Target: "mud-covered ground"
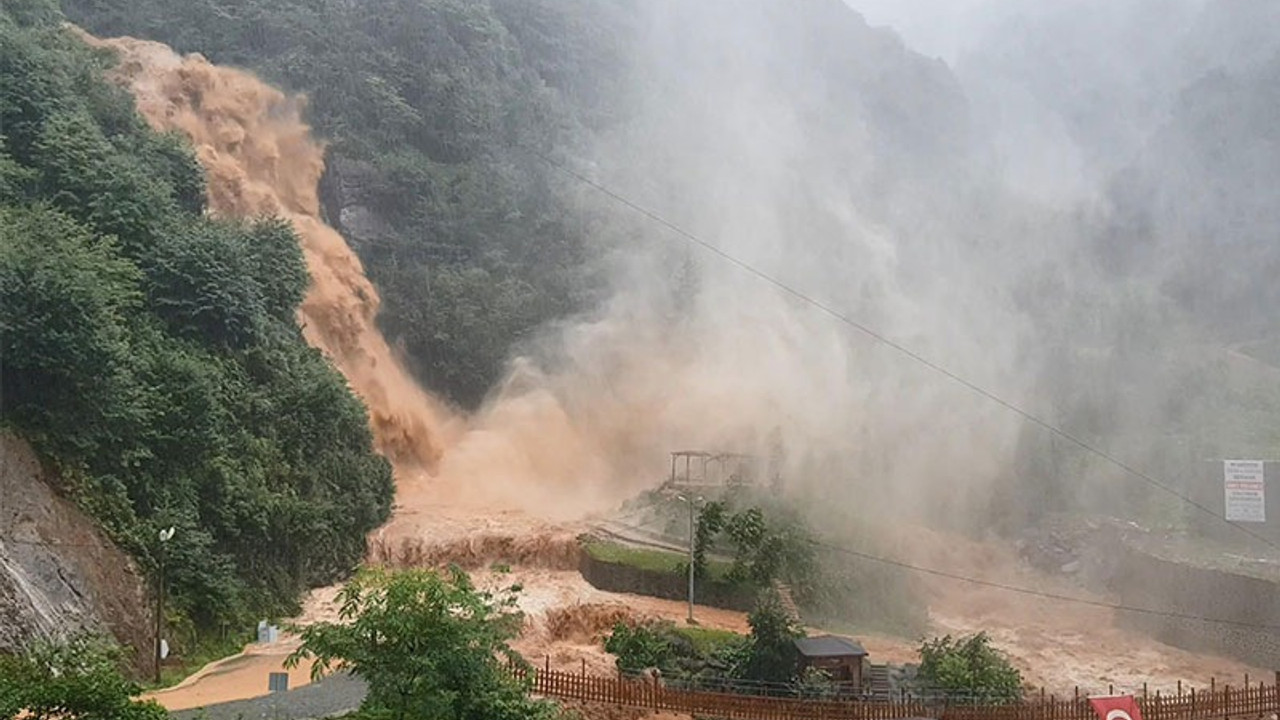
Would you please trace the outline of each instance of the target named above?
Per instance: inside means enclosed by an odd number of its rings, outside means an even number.
[[[687,606],[680,602],[600,591],[588,585],[570,563],[573,528],[553,527],[529,518],[499,514],[476,518],[473,525],[450,511],[439,525],[429,522],[430,511],[422,509],[411,522],[393,523],[378,536],[387,547],[406,539],[431,565],[455,558],[472,568],[477,584],[493,587],[518,583],[522,588],[519,604],[527,623],[515,646],[533,665],[608,675],[614,672],[613,659],[602,650],[603,637],[618,619],[661,618],[683,622]],[[1261,669],[1164,645],[1136,632],[1117,627],[1110,609],[1058,601],[940,577],[926,577],[932,634],[987,631],[1000,649],[1008,653],[1029,683],[1059,694],[1105,690],[1109,684],[1121,691],[1172,689],[1179,683],[1206,687],[1214,676],[1219,683],[1240,681],[1247,672],[1254,678],[1269,677]],[[1071,575],[1055,577],[1030,567],[1008,543],[976,541],[915,528],[887,541],[891,552],[914,563],[992,582],[1076,597],[1091,597]],[[252,647],[246,655],[225,661],[176,688],[153,696],[170,708],[187,708],[266,693],[266,676],[295,646],[286,638],[273,647]],[[873,662],[907,663],[916,660],[917,639],[858,633]],[[313,592],[298,622],[305,623],[336,620],[335,587]],[[743,613],[698,606],[695,616],[703,626],[743,632],[749,630]],[[492,571],[490,564],[504,558],[504,552],[514,552],[521,560],[507,571]],[[306,666],[291,673],[292,688],[307,683]],[[508,525],[495,521],[498,517],[512,520]]]
[[[338,716],[349,713],[359,708],[367,689],[363,682],[344,673],[326,678],[318,683],[286,692],[178,711],[170,713],[177,720],[305,720]]]
[[[1030,590],[1026,593],[936,576],[923,576],[929,595],[931,630],[934,634],[988,631],[997,647],[1009,655],[1028,683],[1058,694],[1105,691],[1112,684],[1117,691],[1172,690],[1179,684],[1207,687],[1211,681],[1239,683],[1247,672],[1252,678],[1269,677],[1271,672],[1211,654],[1193,652],[1163,644],[1144,634],[1118,626],[1113,609],[1053,599],[1049,595],[1083,599],[1106,605],[1114,599],[1088,590],[1073,573],[1052,574],[1036,569],[1019,557],[1017,547],[1002,538],[971,539],[920,528],[904,528],[898,538],[890,538],[889,554],[915,564],[986,582]]]

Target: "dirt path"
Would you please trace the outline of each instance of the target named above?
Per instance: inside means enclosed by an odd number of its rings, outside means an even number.
[[[245,720],[249,717],[276,720],[311,720],[316,718],[339,717],[358,709],[367,693],[367,686],[361,681],[344,673],[326,677],[319,682],[284,693],[280,693],[185,710],[172,711],[170,715],[175,720]]]
[[[309,684],[311,664],[306,662],[291,670],[286,670],[282,663],[298,646],[296,639],[286,638],[271,645],[250,645],[241,653],[209,664],[173,687],[144,695],[144,699],[153,699],[169,710],[182,710],[268,695],[268,676],[274,672],[287,672],[289,676],[289,687],[294,688]]]

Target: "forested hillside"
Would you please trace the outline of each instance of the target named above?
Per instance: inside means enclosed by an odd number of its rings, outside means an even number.
[[[402,344],[427,387],[463,405],[475,405],[500,375],[510,348],[540,323],[581,309],[592,285],[583,248],[584,229],[568,211],[550,170],[534,154],[579,136],[580,125],[607,123],[606,89],[592,78],[618,72],[606,62],[613,46],[592,24],[608,3],[471,2],[462,0],[409,0],[290,2],[268,1],[76,0],[63,3],[71,19],[102,36],[126,34],[165,42],[180,52],[199,52],[215,63],[246,67],[292,91],[306,93],[310,100],[309,120],[330,145],[324,199],[330,222],[347,236],[385,300],[380,320],[388,336]],[[572,17],[568,5],[582,5]]]
[[[130,94],[103,80],[112,60],[60,26],[64,18],[53,1],[6,2],[0,17],[0,353],[3,423],[27,439],[56,467],[65,492],[97,518],[115,540],[150,568],[157,562],[159,528],[174,526],[177,532],[165,548],[168,581],[178,622],[213,628],[289,608],[305,585],[331,580],[357,563],[364,551],[364,533],[387,518],[392,490],[389,464],[373,453],[365,410],[321,354],[304,344],[295,316],[309,279],[291,227],[268,217],[249,224],[210,220],[205,214],[204,177],[189,148],[179,137],[155,134],[136,113]]]

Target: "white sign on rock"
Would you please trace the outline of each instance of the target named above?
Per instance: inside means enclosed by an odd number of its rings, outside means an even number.
[[[1244,522],[1265,522],[1265,489],[1264,462],[1255,460],[1224,460],[1225,519],[1229,521]]]

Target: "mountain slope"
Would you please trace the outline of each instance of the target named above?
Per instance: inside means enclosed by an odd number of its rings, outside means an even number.
[[[20,651],[36,638],[50,638],[80,630],[113,634],[124,644],[142,650],[132,658],[139,671],[150,671],[152,658],[148,650],[152,636],[152,606],[148,599],[148,586],[136,563],[112,544],[80,510],[54,493],[30,445],[12,436],[0,433],[0,496],[5,498],[0,517],[0,653]]]
[[[175,525],[177,533],[164,549],[176,631],[181,638],[227,623],[241,624],[292,607],[300,590],[349,570],[364,553],[364,533],[386,519],[392,494],[389,465],[372,451],[367,414],[340,376],[303,338],[295,317],[308,280],[296,237],[288,225],[270,218],[248,223],[212,220],[205,215],[205,178],[184,140],[148,130],[127,94],[102,78],[114,60],[63,28],[56,4],[31,1],[6,6],[0,20],[0,345],[1,421],[49,461],[58,490],[94,517],[110,537],[148,569],[156,567],[158,529]]]

